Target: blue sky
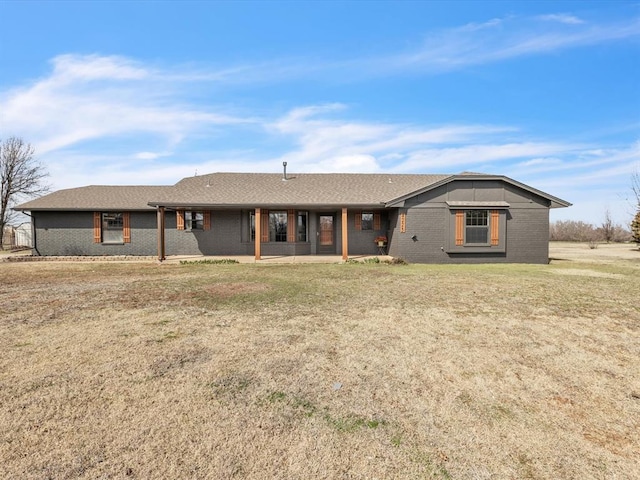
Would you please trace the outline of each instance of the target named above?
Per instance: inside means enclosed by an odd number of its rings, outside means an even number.
[[[286,160],[289,172],[455,173],[470,171],[503,174],[574,203],[573,208],[552,210],[552,220],[569,219],[600,223],[608,207],[617,223],[631,220],[630,176],[640,168],[640,1],[575,2],[120,2],[0,1],[0,138],[16,135],[31,143],[47,168],[54,190],[93,184],[173,184],[185,176],[221,171],[279,172]]]

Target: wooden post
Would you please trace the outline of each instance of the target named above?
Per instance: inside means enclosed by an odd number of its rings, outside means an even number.
[[[261,211],[260,207],[255,209],[254,224],[255,248],[255,260],[261,260],[261,223],[262,225],[261,218]]]
[[[347,231],[348,229],[347,212],[347,208],[342,208],[342,260],[346,261],[348,258],[348,235]]]
[[[158,248],[158,260],[162,261],[166,259],[165,252],[165,207],[159,206],[157,212],[157,226]]]

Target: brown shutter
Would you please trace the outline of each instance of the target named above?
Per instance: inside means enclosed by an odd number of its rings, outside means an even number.
[[[406,233],[406,213],[400,213],[400,232],[402,233]]]
[[[361,230],[362,228],[362,212],[360,211],[356,211],[355,214],[355,229],[357,230]]]
[[[268,242],[269,240],[269,214],[268,210],[264,209],[263,211],[262,209],[261,220],[261,242]]]
[[[464,211],[459,210],[455,212],[455,245],[460,246],[464,245]]]
[[[374,214],[373,227],[374,230],[380,230],[381,228],[381,216],[379,212],[375,212]]]
[[[101,212],[94,212],[93,217],[93,231],[94,243],[101,243],[101,233],[102,217]]]
[[[296,223],[295,210],[288,210],[287,233],[287,242],[296,242]]]
[[[130,243],[131,241],[130,219],[130,212],[123,212],[123,242],[126,243]]]
[[[177,210],[176,213],[177,230],[183,230],[185,229],[184,216],[184,211],[182,210]]]
[[[210,230],[211,226],[211,211],[204,211],[203,214],[203,230]]]
[[[499,211],[495,210],[491,212],[491,246],[495,246],[499,245]]]

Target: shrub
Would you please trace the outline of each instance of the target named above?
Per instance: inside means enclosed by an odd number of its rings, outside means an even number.
[[[390,260],[386,262],[392,265],[408,265],[408,262],[404,259],[400,257],[394,257]]]
[[[239,262],[234,259],[204,259],[200,260],[191,260],[193,261],[181,260],[179,265],[185,265],[208,264],[238,264]]]
[[[372,258],[367,258],[362,262],[365,263],[372,263],[376,264],[380,263],[380,259],[377,257],[370,257]]]
[[[630,225],[631,227],[631,233],[632,237],[635,242],[640,244],[640,211],[639,209]]]

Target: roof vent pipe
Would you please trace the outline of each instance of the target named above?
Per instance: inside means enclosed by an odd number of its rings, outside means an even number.
[[[287,163],[285,160],[283,163],[283,177],[282,179],[283,181],[287,181],[287,173],[286,171]]]

